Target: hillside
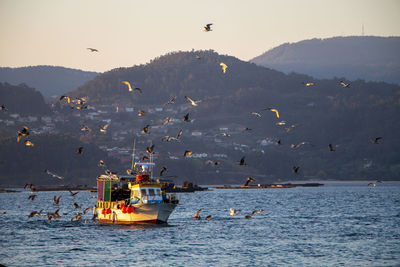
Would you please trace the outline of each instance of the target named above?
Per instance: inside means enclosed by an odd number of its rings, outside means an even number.
[[[42,93],[45,98],[49,98],[52,96],[56,96],[72,90],[95,77],[99,74],[95,72],[89,72],[68,68],[53,66],[28,66],[30,67],[10,68],[0,67],[0,82],[6,82],[12,84],[19,84],[24,83],[31,87],[35,88]]]
[[[40,115],[47,115],[51,113],[49,106],[45,102],[43,97],[41,93],[37,91],[33,88],[31,88],[24,84],[17,85],[13,85],[6,83],[0,83],[0,105],[4,105],[6,108],[8,113],[16,113],[22,115],[29,115],[33,116]],[[4,114],[0,114],[0,117]]]
[[[217,54],[212,51],[192,51],[171,53],[153,60],[149,64],[114,70],[101,74],[69,94],[74,97],[88,97],[88,105],[118,108],[134,107],[135,113],[120,112],[113,115],[103,115],[101,119],[112,118],[110,131],[123,129],[135,134],[145,144],[156,144],[160,163],[172,166],[174,173],[183,177],[191,177],[204,183],[240,183],[247,176],[254,175],[265,181],[312,178],[323,179],[398,179],[400,175],[399,154],[400,144],[398,134],[399,100],[400,86],[383,83],[365,82],[361,80],[351,82],[350,87],[345,88],[340,85],[340,79],[317,80],[305,75],[293,74],[288,75],[231,57]],[[161,142],[162,135],[175,135],[180,128],[184,130],[184,137],[180,143]],[[213,168],[204,164],[207,158],[217,160],[213,155],[226,154],[220,167]],[[187,149],[206,154],[206,158],[194,159],[183,158],[182,153]],[[149,111],[158,107],[161,111],[139,118],[135,115],[138,109]],[[140,87],[144,93],[130,92],[122,81],[130,81],[133,87]],[[250,163],[244,169],[234,163],[244,155]],[[171,116],[177,120],[174,125],[162,126],[162,119]],[[144,135],[139,132],[146,124],[158,129]],[[273,112],[262,110],[271,106],[279,110],[280,118],[276,118]],[[184,96],[200,101],[197,107],[191,106]],[[176,102],[162,109],[164,103],[172,97],[176,96]],[[369,140],[379,136],[385,137],[379,144],[372,144]],[[192,122],[187,124],[180,119],[189,112]],[[301,172],[295,175],[291,170],[294,165],[301,165]],[[230,138],[221,138],[221,128],[230,133]],[[221,71],[220,62],[224,62],[228,67],[226,74]],[[327,147],[330,142],[336,147],[336,152],[329,152]],[[302,144],[298,149],[291,149],[292,144]],[[281,147],[273,144],[278,138],[282,143]],[[254,117],[251,112],[261,113],[261,118]],[[201,132],[201,137],[195,137],[192,132]],[[283,120],[286,124],[281,126],[275,124]],[[304,86],[308,82],[314,82],[314,86]],[[176,160],[171,160],[171,155],[178,155]],[[120,145],[132,144],[130,140]],[[245,131],[246,126],[252,130]]]
[[[352,37],[337,37],[325,39],[316,39],[306,40],[295,43],[286,43],[272,49],[249,61],[258,65],[271,68],[288,73],[292,72],[303,73],[318,78],[323,78],[344,77],[350,80],[362,79],[368,81],[381,81],[400,84],[400,37],[350,36]]]

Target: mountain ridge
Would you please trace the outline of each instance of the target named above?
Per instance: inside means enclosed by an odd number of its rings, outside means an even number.
[[[31,87],[36,88],[46,98],[59,95],[74,89],[85,82],[91,80],[100,73],[86,71],[59,66],[41,65],[36,66],[30,66],[13,68],[7,67],[0,67],[0,82],[6,82],[12,84],[26,84]]]
[[[316,38],[292,43],[285,43],[273,48],[258,56],[249,61],[253,63],[278,70],[287,73],[294,72],[307,74],[316,78],[322,78],[345,77],[350,80],[363,79],[367,81],[382,81],[400,84],[400,37],[358,36],[351,36],[347,37],[334,37],[321,39]]]

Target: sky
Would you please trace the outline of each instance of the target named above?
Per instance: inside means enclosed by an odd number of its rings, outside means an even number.
[[[225,0],[139,0],[0,0],[0,67],[13,67],[50,65],[101,72],[120,67],[128,67],[146,63],[155,58],[174,51],[207,50],[211,49],[221,54],[233,56],[246,61],[284,43],[291,43],[314,38],[323,38],[361,35],[364,25],[364,35],[383,36],[400,36],[400,0]],[[213,23],[212,32],[203,32],[203,26],[208,23]],[[89,53],[88,47],[97,48],[99,53]]]

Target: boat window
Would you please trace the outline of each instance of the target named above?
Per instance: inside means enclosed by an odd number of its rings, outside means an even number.
[[[161,190],[159,189],[154,190],[156,191],[156,195],[161,195]]]
[[[149,194],[150,196],[154,196],[155,194],[154,189],[147,189],[149,190]]]
[[[142,196],[146,196],[147,194],[146,189],[141,189],[141,192]]]

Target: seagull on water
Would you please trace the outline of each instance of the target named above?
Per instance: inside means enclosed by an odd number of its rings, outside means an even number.
[[[193,217],[194,218],[200,220],[201,219],[200,215],[199,215],[202,210],[203,209],[199,209]]]
[[[230,209],[230,214],[231,216],[235,216],[237,214],[242,210],[239,209],[235,210],[231,208]]]

